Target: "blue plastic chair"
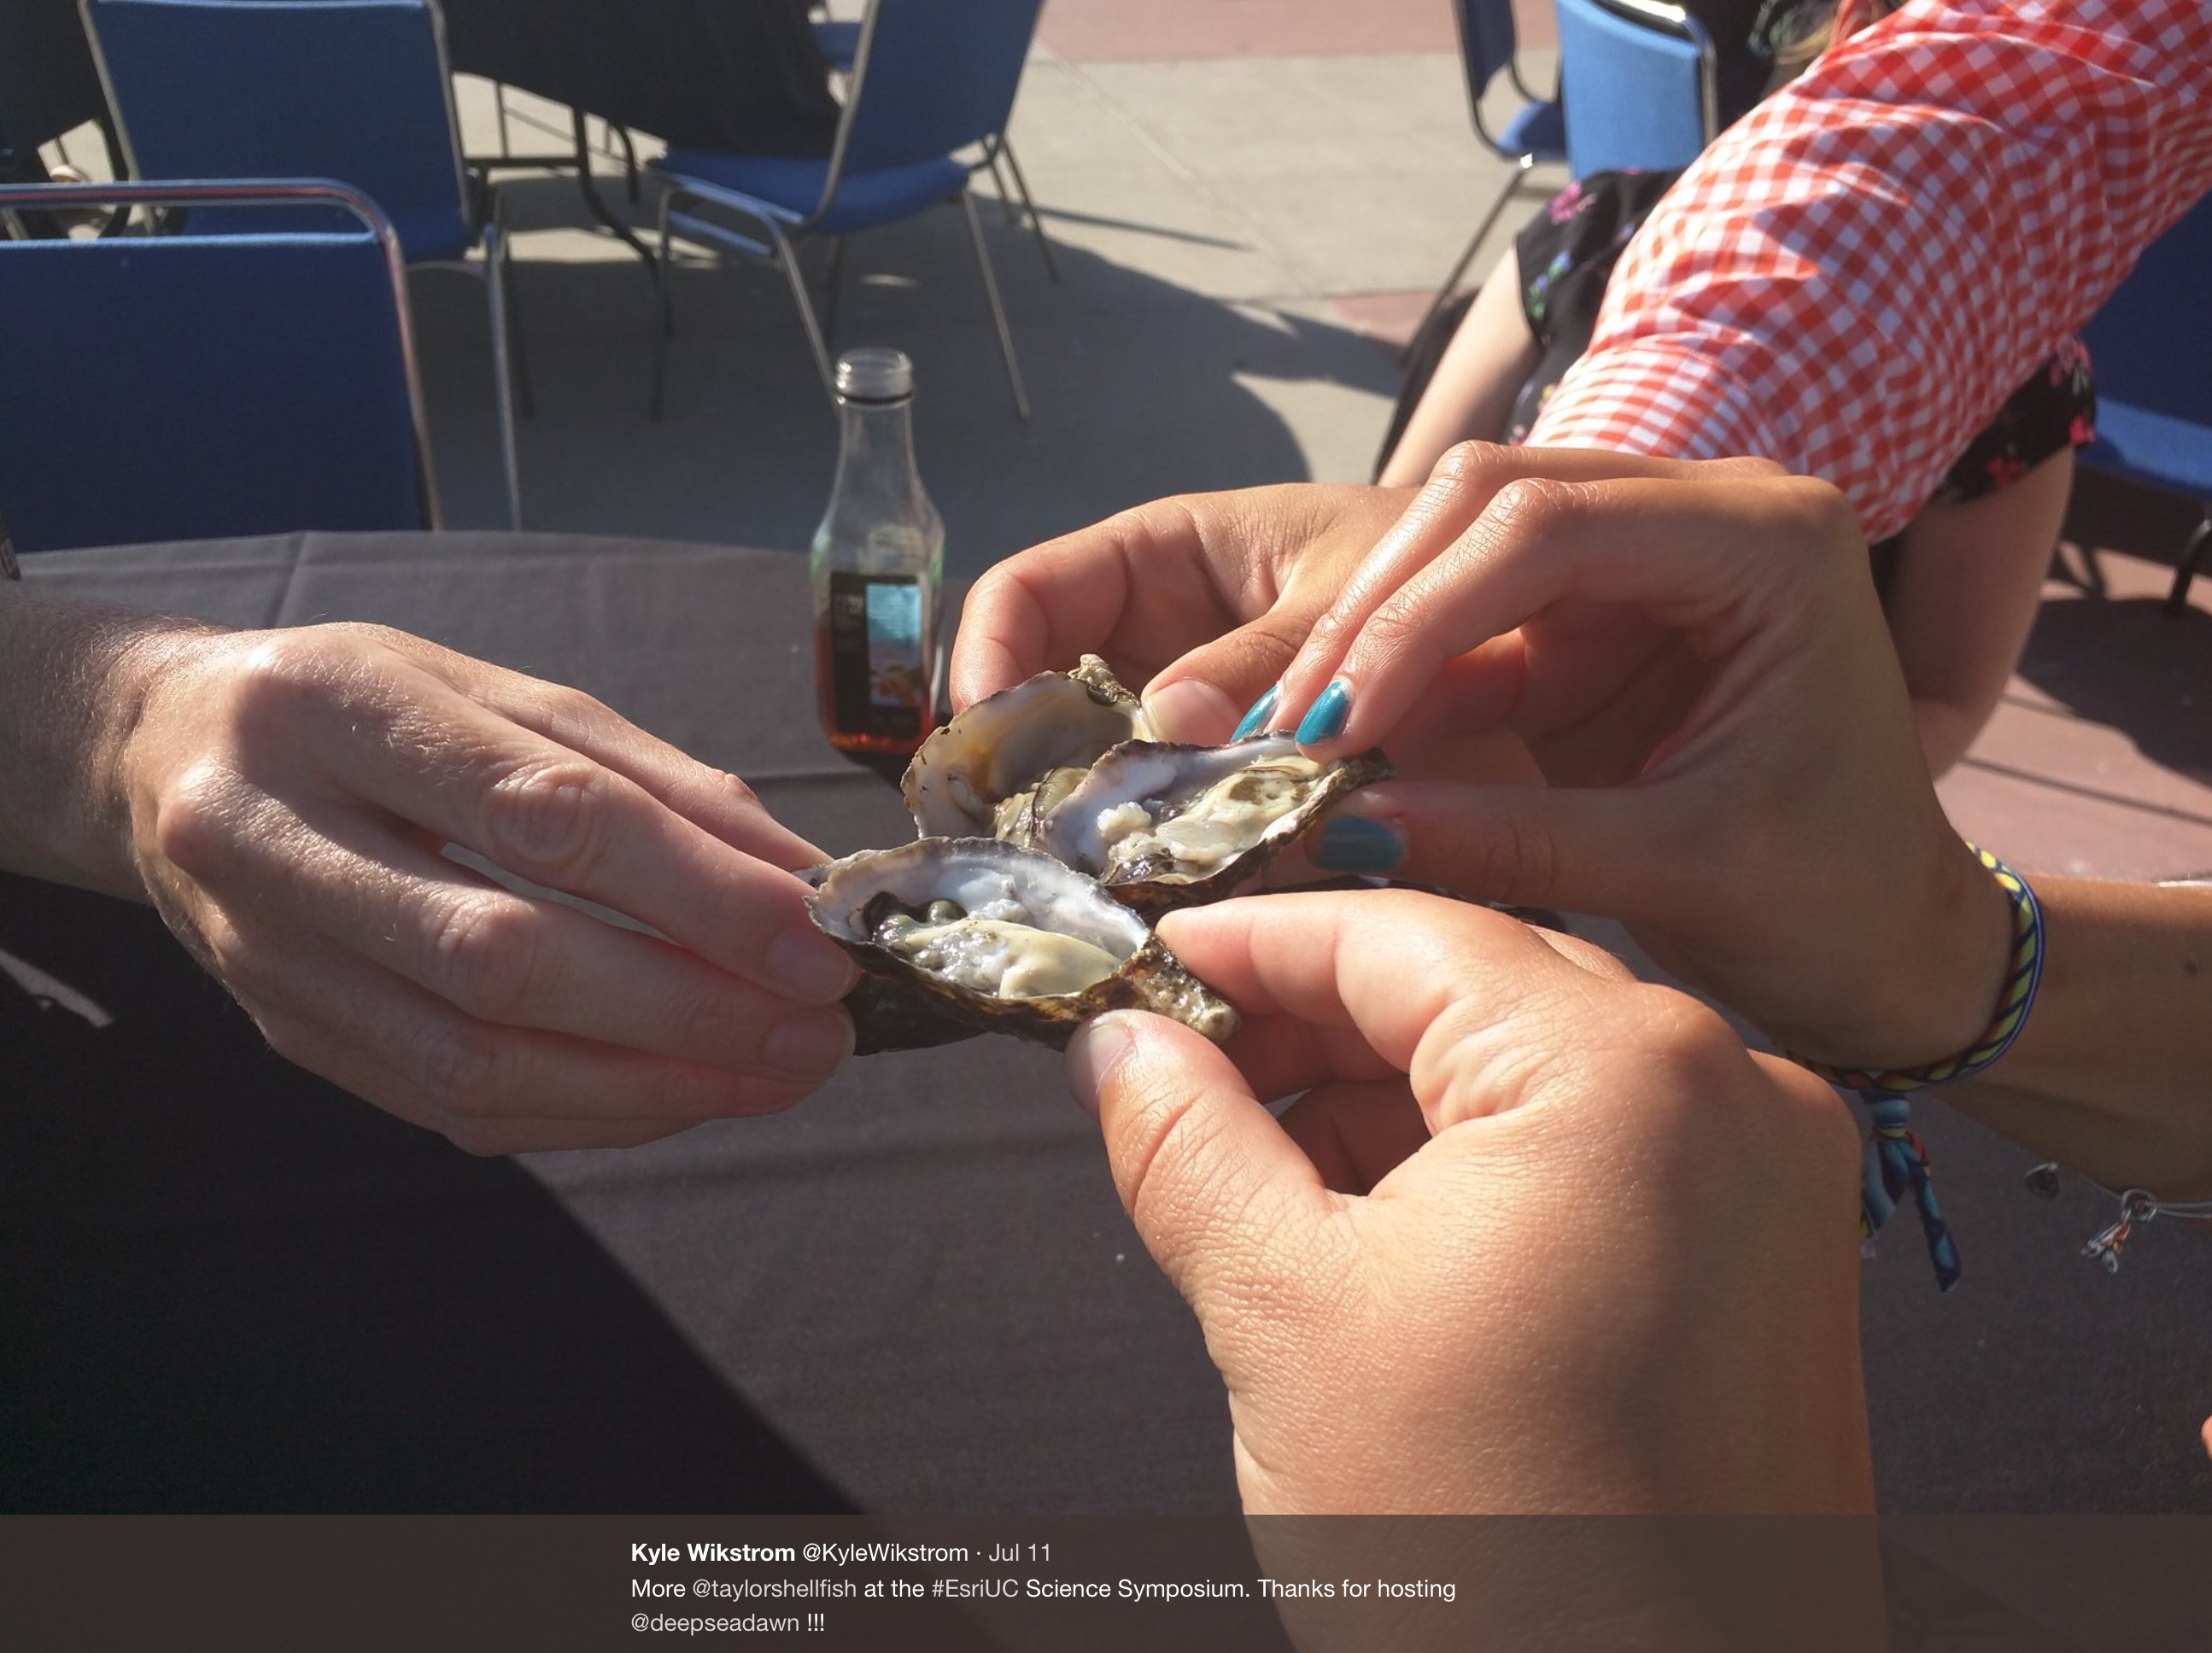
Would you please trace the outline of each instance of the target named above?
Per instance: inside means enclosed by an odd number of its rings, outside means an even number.
[[[435,488],[412,344],[401,248],[392,225],[367,198],[337,183],[289,181],[25,185],[0,188],[0,214],[109,207],[253,209],[280,221],[307,203],[345,228],[0,242],[0,512],[17,551],[288,532],[436,528]]]
[[[1555,0],[1565,118],[1565,146],[1571,170],[1577,179],[1601,171],[1681,169],[1694,160],[1718,131],[1717,59],[1712,40],[1700,23],[1680,6],[1656,0]]]
[[[957,202],[963,209],[1017,411],[1025,420],[1030,412],[1015,350],[968,182],[975,166],[956,152],[988,144],[1007,124],[1042,0],[872,0],[863,21],[844,112],[830,156],[825,159],[757,156],[671,149],[651,164],[670,182],[659,207],[661,255],[665,263],[672,235],[776,263],[784,269],[826,391],[835,398],[831,364],[792,245],[806,234],[836,236],[908,218],[939,203]],[[667,329],[656,333],[653,405],[658,416],[665,381]]]
[[[1475,254],[1513,196],[1526,185],[1530,170],[1538,164],[1566,160],[1565,126],[1559,100],[1534,98],[1521,80],[1517,62],[1517,40],[1511,0],[1453,0],[1453,15],[1458,34],[1472,121],[1479,140],[1498,157],[1515,163],[1516,168],[1474,231],[1414,331],[1416,339],[1456,291]],[[1482,100],[1500,73],[1506,74],[1525,100],[1498,135],[1491,134],[1481,110]]]
[[[409,264],[458,268],[485,281],[494,356],[502,455],[512,524],[520,526],[521,506],[515,418],[517,401],[528,411],[529,385],[510,361],[511,273],[495,190],[473,190],[461,161],[441,16],[432,0],[80,0],[132,172],[139,178],[210,179],[280,177],[336,178],[372,198],[396,228]],[[240,226],[238,215],[202,210],[186,226],[193,233],[222,233]],[[480,245],[481,264],[464,262]]]
[[[2205,512],[2185,548],[2166,602],[2166,613],[2179,616],[2186,608],[2192,580],[2212,543],[2212,197],[2207,197],[2154,244],[2084,330],[2096,377],[2098,440],[2080,456],[2083,465],[2197,500]]]
[[[987,160],[1010,222],[1013,220],[1017,199],[1026,217],[1049,277],[1056,282],[1061,279],[1056,258],[1009,137],[1003,131],[989,140]],[[849,75],[857,59],[862,24],[860,21],[823,18],[811,24],[817,45],[832,72]]]

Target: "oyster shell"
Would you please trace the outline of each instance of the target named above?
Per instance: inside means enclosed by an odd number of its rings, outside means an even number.
[[[1135,912],[1108,895],[1096,881],[1043,855],[994,839],[924,838],[895,850],[864,851],[819,869],[808,904],[814,922],[856,959],[868,976],[850,1000],[860,1053],[945,1042],[962,1035],[944,1026],[1007,1032],[1060,1048],[1083,1020],[1115,1008],[1141,1008],[1169,1015],[1219,1042],[1238,1025],[1235,1009],[1188,972]]]
[[[1099,657],[1085,655],[1073,673],[1045,672],[975,704],[932,734],[917,751],[902,781],[902,792],[921,836],[990,836],[1032,848],[1042,817],[1109,748],[1134,738],[1149,739],[1154,731],[1139,699],[1119,682]]]
[[[1334,801],[1352,789],[1389,778],[1391,766],[1378,749],[1325,765],[1300,753],[1293,736],[1259,736],[1226,746],[1208,748],[1132,740],[1107,752],[1042,817],[1037,845],[1064,863],[1096,877],[1115,897],[1146,915],[1220,899],[1258,875]]]

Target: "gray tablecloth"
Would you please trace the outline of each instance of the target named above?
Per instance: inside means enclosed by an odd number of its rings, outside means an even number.
[[[0,1480],[15,1507],[644,1509],[1203,1510],[1233,1507],[1225,1408],[1194,1330],[1121,1215],[1090,1125],[1065,1099],[1053,1057],[1002,1039],[866,1061],[786,1117],[709,1126],[649,1149],[485,1164],[380,1115],[276,1059],[144,911],[19,880],[0,880],[0,944],[113,1009],[115,1028],[46,1041],[0,1119]],[[40,585],[258,626],[372,619],[592,692],[643,726],[750,779],[777,815],[834,852],[908,835],[891,789],[835,755],[817,731],[804,560],[778,554],[643,542],[460,534],[290,538],[216,547],[68,553],[31,560]],[[2075,1255],[2107,1210],[2077,1183],[2054,1205],[2021,1191],[2029,1156],[1934,1105],[1919,1111],[1968,1273],[1958,1292],[1937,1297],[1914,1232],[1888,1236],[1867,1275],[1864,1328],[1881,1493],[1890,1511],[2212,1511],[2212,1480],[2194,1435],[2212,1400],[2212,1246],[2177,1224],[2147,1229],[2115,1278]]]
[[[278,1063],[143,911],[18,880],[0,883],[0,945],[106,1005],[117,1026],[76,1041],[0,1118],[0,1500],[15,1507],[748,1509],[871,1507],[951,1511],[1234,1509],[1225,1404],[1192,1321],[1149,1262],[1117,1205],[1091,1123],[1067,1100],[1053,1055],[1001,1038],[865,1061],[787,1116],[710,1125],[645,1150],[477,1162]],[[295,537],[174,551],[102,550],[33,559],[38,584],[254,626],[371,618],[587,690],[643,726],[746,777],[780,819],[837,853],[912,836],[892,787],[836,755],[817,731],[805,559],[763,552],[526,536]]]

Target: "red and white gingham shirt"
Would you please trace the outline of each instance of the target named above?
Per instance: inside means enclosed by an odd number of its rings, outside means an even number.
[[[1835,45],[1814,67],[1723,133],[1654,210],[1612,275],[1592,346],[1547,401],[1529,441],[1692,457],[1758,455],[1835,483],[1852,502],[1869,539],[1896,532],[1924,505],[1950,464],[2039,361],[2098,308],[2145,246],[2212,186],[2212,0],[1917,0],[1855,33],[1856,0],[1844,0]]]

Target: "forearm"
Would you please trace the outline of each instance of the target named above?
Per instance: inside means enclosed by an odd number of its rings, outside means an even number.
[[[139,899],[144,895],[130,856],[127,805],[115,780],[116,760],[157,676],[184,644],[216,628],[197,622],[45,595],[24,585],[0,584],[0,867]]]
[[[1697,457],[1753,454],[1833,482],[1850,499],[1869,538],[1882,538],[1910,519],[1972,435],[2059,338],[2096,309],[2142,249],[2212,184],[2212,110],[2203,67],[2212,22],[2197,0],[2084,0],[2078,6],[2026,8],[2001,0],[1924,0],[1838,48],[1711,145],[1641,228],[1611,280],[1593,345],[1547,403],[1532,441]]]
[[[2156,887],[2074,879],[2034,879],[2045,920],[2045,976],[2038,1002],[2013,1050],[1981,1080],[1956,1087],[1947,1098],[1980,1121],[2040,1153],[2114,1188],[2141,1186],[2169,1199],[2212,1196],[2212,887]]]

